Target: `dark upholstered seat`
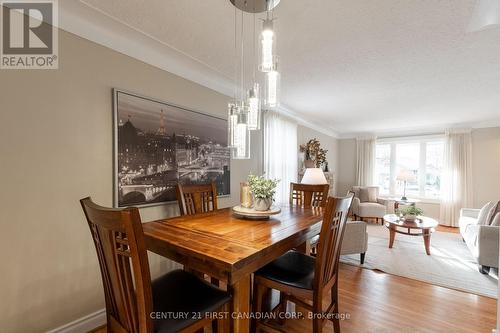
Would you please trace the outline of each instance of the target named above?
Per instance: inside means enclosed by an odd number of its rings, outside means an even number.
[[[270,280],[291,286],[304,289],[312,289],[313,285],[315,266],[315,258],[308,256],[296,251],[290,251],[267,265],[258,270],[255,274]]]
[[[189,273],[182,270],[175,270],[164,275],[153,281],[152,285],[153,295],[153,315],[155,332],[160,333],[164,333],[177,332],[191,325],[200,318],[192,315],[200,313],[203,315],[208,312],[215,312],[230,300],[230,295],[225,292]],[[178,318],[179,314],[187,314],[187,318]]]

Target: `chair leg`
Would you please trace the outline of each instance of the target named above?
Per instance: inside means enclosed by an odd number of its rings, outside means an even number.
[[[365,258],[365,256],[366,252],[362,253],[360,255],[360,264],[364,264]]]
[[[254,277],[253,293],[252,306],[252,312],[254,315],[258,313],[262,312],[262,307],[263,297],[266,290],[263,286],[257,283],[256,282]],[[251,332],[257,332],[257,319],[253,318],[251,320]]]
[[[338,285],[337,283],[332,287],[331,292],[332,298],[332,302],[334,302],[334,308],[332,320],[334,328],[334,333],[340,333],[340,322],[339,317],[338,296]]]
[[[479,268],[480,273],[485,274],[485,275],[489,274],[490,268],[489,266],[480,265]]]
[[[224,316],[217,319],[217,326],[216,330],[213,330],[213,333],[217,332],[218,333],[229,333],[230,331],[230,321],[231,317],[229,311],[229,304],[226,304],[222,309],[223,313],[224,311]]]

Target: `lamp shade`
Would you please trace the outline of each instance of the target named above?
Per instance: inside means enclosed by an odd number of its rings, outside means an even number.
[[[397,176],[396,179],[398,181],[414,182],[417,180],[415,174],[409,170],[401,170]]]
[[[322,169],[318,168],[307,168],[301,181],[302,184],[309,184],[313,185],[320,184],[327,184],[327,181]]]

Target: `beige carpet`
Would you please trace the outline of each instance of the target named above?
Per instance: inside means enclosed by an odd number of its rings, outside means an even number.
[[[431,256],[426,255],[422,237],[397,234],[393,249],[388,248],[389,231],[384,226],[369,224],[368,229],[369,239],[365,262],[361,267],[380,270],[387,273],[422,281],[441,286],[468,292],[474,294],[497,298],[498,273],[496,269],[488,275],[479,274],[478,267],[459,234],[440,232],[433,233],[431,237]],[[341,261],[348,264],[359,266],[359,255],[347,255],[341,257]]]

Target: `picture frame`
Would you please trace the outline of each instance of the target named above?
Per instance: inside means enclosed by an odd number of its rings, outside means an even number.
[[[230,149],[227,145],[227,119],[191,109],[171,103],[114,88],[113,92],[113,154],[114,164],[113,168],[114,206],[118,208],[130,206],[145,207],[176,202],[176,186],[178,182],[185,184],[205,184],[214,181],[216,184],[218,197],[230,196]]]

